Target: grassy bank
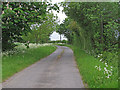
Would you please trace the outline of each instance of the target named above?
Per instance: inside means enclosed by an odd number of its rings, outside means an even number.
[[[105,64],[107,63],[102,62],[97,58],[94,57],[89,54],[85,53],[85,51],[80,49],[77,47],[76,47],[69,45],[65,45],[73,49],[74,54],[79,70],[83,80],[84,84],[87,84],[87,87],[90,88],[118,88],[118,67],[116,66],[111,65],[113,64],[109,65]],[[63,46],[62,44],[61,46]]]
[[[2,79],[3,81],[7,79],[14,74],[20,71],[25,68],[34,63],[42,58],[43,58],[49,55],[56,50],[56,47],[54,46],[37,46],[39,47],[26,49],[22,48],[23,49],[18,48],[17,51],[10,52],[10,54],[4,55],[2,58]]]

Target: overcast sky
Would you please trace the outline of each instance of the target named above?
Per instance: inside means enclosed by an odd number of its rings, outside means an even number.
[[[54,15],[56,15],[57,13],[58,19],[60,22],[58,23],[62,23],[63,20],[67,17],[63,11],[62,13],[63,7],[58,7],[60,8],[60,12],[58,13],[57,11],[53,11]],[[58,33],[54,32],[53,33],[50,37],[50,38],[52,41],[55,40],[60,40],[60,35]],[[53,4],[58,3],[63,1],[65,0],[52,0],[52,2]],[[62,35],[62,40],[67,40],[67,37],[66,39],[64,35]]]

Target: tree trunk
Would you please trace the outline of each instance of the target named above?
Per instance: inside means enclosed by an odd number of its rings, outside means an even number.
[[[101,44],[103,45],[104,44],[103,37],[103,19],[101,14],[100,16],[100,20],[101,18],[100,22],[101,34]],[[103,51],[103,47],[102,45],[102,49]]]
[[[120,49],[120,36],[119,34],[118,41],[118,49]]]
[[[60,35],[60,42],[61,40],[61,33]]]
[[[35,37],[35,41],[37,45],[38,44],[38,40],[36,35]]]

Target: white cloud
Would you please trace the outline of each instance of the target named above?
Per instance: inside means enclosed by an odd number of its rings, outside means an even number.
[[[66,0],[52,0],[52,2],[53,4],[61,2],[64,2]]]
[[[57,11],[53,10],[54,15],[57,15],[58,17],[59,22],[60,21],[59,23],[63,23],[62,22],[66,17],[67,19],[67,17],[63,11],[62,13],[63,7],[61,6],[59,6],[59,10],[60,8],[59,13]],[[59,5],[58,3],[60,2],[64,2],[64,0],[52,0],[52,4],[53,4],[57,3]]]
[[[53,10],[54,15],[56,16],[57,14],[58,18],[59,22],[60,20],[59,24],[63,22],[63,19],[64,21],[66,17],[67,19],[67,17],[63,11],[62,13],[63,7],[59,6],[60,12],[59,10],[59,14],[58,12]],[[55,32],[53,32],[53,33],[50,37],[50,38],[52,41],[59,40],[60,40],[60,34]],[[65,0],[52,0],[52,4],[59,3],[59,2],[63,2]],[[67,39],[63,34],[61,37],[62,40],[67,40]]]
[[[60,34],[55,32],[54,31],[52,35],[51,33],[50,40],[53,41],[60,40]],[[67,37],[66,39],[64,35],[61,35],[61,40],[67,40]]]
[[[58,23],[62,23],[63,19],[64,21],[66,17],[67,19],[67,17],[63,11],[62,13],[63,7],[60,7],[60,9],[59,14],[57,11],[53,11],[54,15],[57,15],[58,16],[58,20],[61,22]]]

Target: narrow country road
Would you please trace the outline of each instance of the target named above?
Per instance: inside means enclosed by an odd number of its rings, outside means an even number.
[[[70,48],[63,46],[56,46],[58,47],[56,51],[47,57],[30,66],[18,73],[13,76],[7,80],[8,81],[3,82],[3,88],[84,88],[84,86],[75,61],[74,59],[73,52]]]

